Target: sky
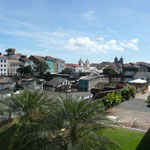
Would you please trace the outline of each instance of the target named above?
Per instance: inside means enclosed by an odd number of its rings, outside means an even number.
[[[89,59],[91,63],[98,63],[104,61],[113,61],[115,56],[119,58],[122,56],[125,62],[134,62],[141,61],[150,62],[150,0],[23,0],[0,0],[0,52],[5,53],[5,48],[16,48],[16,52],[29,55],[33,55],[50,56],[63,59],[68,63],[77,63],[80,58],[84,60]]]

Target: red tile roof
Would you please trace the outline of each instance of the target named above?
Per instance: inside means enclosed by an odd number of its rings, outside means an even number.
[[[41,56],[39,56],[31,55],[30,58],[31,56],[39,60],[44,61],[45,61],[45,58]]]
[[[61,61],[66,62],[64,60],[55,58],[59,61]]]
[[[31,59],[27,58],[21,58],[21,60],[28,61],[33,61]]]
[[[71,64],[72,66],[76,68],[77,67],[83,67],[83,66],[76,64]]]

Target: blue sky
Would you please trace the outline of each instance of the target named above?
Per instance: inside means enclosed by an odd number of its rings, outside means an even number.
[[[51,56],[63,59],[69,63],[76,63],[81,57],[84,61],[87,57],[92,62],[113,61],[115,56],[124,57],[125,62],[130,62],[143,61],[150,62],[150,2],[147,0],[75,0],[14,0],[0,0],[0,51],[4,53],[6,48],[16,48],[17,52],[20,52],[24,54],[33,55]]]

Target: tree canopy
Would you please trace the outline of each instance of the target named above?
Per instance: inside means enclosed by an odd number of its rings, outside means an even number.
[[[116,143],[112,141],[107,137],[102,134],[104,128],[108,127],[102,123],[105,119],[105,112],[100,104],[99,100],[91,101],[84,100],[80,101],[70,97],[67,99],[60,98],[58,99],[50,99],[45,93],[37,91],[29,91],[25,90],[18,95],[13,95],[9,98],[0,100],[0,110],[1,114],[10,116],[8,119],[0,123],[0,149],[9,150],[72,150],[107,150],[111,147],[119,148]]]
[[[25,76],[25,75],[29,76],[33,74],[33,70],[31,66],[29,65],[27,66],[23,66],[17,69],[17,71],[21,76]]]
[[[107,75],[108,76],[114,75],[116,72],[114,68],[106,68],[103,70],[103,74]]]
[[[40,75],[43,75],[46,71],[48,68],[48,64],[44,61],[40,61],[39,59],[36,63],[37,67],[37,69],[40,73]]]

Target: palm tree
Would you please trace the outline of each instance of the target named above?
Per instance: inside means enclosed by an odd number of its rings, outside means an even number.
[[[6,106],[4,102],[2,103],[4,107],[3,111],[10,113],[14,115],[15,114],[14,118],[3,122],[0,125],[0,148],[6,150],[68,150],[107,150],[112,147],[118,148],[117,144],[109,139],[109,138],[102,135],[103,130],[108,127],[102,123],[105,119],[105,113],[100,105],[100,102],[96,100],[94,101],[87,101],[85,100],[79,101],[70,97],[66,99],[60,98],[49,102],[47,96],[43,93],[27,91],[23,91],[20,95],[15,96],[10,99],[12,100],[11,104],[6,101]]]
[[[61,98],[61,99],[55,101],[55,106],[48,111],[48,115],[44,116],[41,120],[43,124],[42,127],[38,133],[39,134],[41,139],[45,139],[47,144],[45,145],[44,149],[67,150],[106,150],[110,148],[111,147],[119,148],[119,146],[114,142],[107,137],[101,134],[106,127],[107,129],[107,126],[103,124],[103,121],[106,120],[104,111],[103,110],[102,106],[100,106],[100,102],[98,101],[89,101],[85,100],[79,101],[70,97],[71,98],[65,99]]]
[[[46,94],[42,92],[36,91],[31,91],[25,90],[20,93],[21,94],[16,95],[12,94],[12,96],[8,98],[0,100],[0,111],[2,115],[9,115],[8,119],[0,123],[0,149],[9,150],[19,150],[24,149],[25,146],[28,138],[26,135],[30,135],[30,138],[32,138],[32,133],[34,133],[34,125],[32,124],[33,120],[37,120],[34,118],[39,117],[39,115],[50,101],[50,100]]]

